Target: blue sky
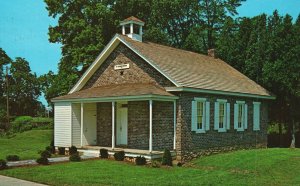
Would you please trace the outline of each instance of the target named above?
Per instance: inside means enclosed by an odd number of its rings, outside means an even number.
[[[12,58],[18,57],[22,57],[29,61],[31,69],[39,75],[46,73],[50,70],[57,72],[57,65],[61,56],[60,44],[49,43],[48,38],[48,29],[49,25],[56,25],[57,21],[49,17],[46,9],[45,8],[45,3],[41,0],[0,0],[0,47],[5,50],[8,55]],[[244,2],[242,6],[238,8],[239,16],[244,16],[251,17],[263,13],[271,14],[276,9],[278,9],[281,15],[290,14],[295,20],[300,12],[300,0],[249,0]],[[42,97],[41,99],[45,104],[45,101]]]

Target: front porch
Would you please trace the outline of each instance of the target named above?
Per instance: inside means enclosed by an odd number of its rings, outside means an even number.
[[[128,156],[142,155],[150,158],[157,157],[162,153],[165,148],[175,152],[176,146],[176,100],[178,97],[167,92],[162,88],[152,84],[127,84],[125,85],[117,85],[87,89],[75,93],[60,97],[55,100],[55,142],[56,146],[63,146],[68,147],[73,145],[84,150],[87,148],[91,150],[99,150],[101,146],[110,149],[111,153],[123,149]],[[70,121],[71,133],[66,133],[66,128],[59,128],[63,126],[66,127],[66,121]],[[66,139],[70,134],[70,142],[68,146]],[[70,112],[67,111],[66,108],[70,108]]]

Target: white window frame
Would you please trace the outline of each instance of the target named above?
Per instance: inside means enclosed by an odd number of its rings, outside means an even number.
[[[208,102],[206,98],[194,98],[194,100],[192,102],[192,114],[191,119],[192,117],[192,131],[194,131],[197,133],[204,133],[209,130],[210,118],[210,102]],[[198,103],[202,103],[203,104],[202,123],[202,128],[200,129],[198,129]],[[196,110],[193,110],[194,109]]]
[[[246,101],[236,101],[235,107],[234,110],[234,128],[238,131],[243,131],[249,127],[247,127],[248,119],[248,107],[246,103],[244,102]],[[241,125],[241,127],[240,128],[238,122],[239,118],[240,108],[242,108]],[[241,106],[243,107],[240,107]]]
[[[226,99],[217,99],[217,101],[215,103],[215,120],[214,129],[217,130],[219,131],[217,132],[225,132],[230,129],[230,103],[228,103]],[[220,104],[223,104],[224,106],[224,110],[223,117],[224,115],[223,122],[223,126],[224,127],[220,128],[220,114],[219,116],[220,110]]]
[[[253,102],[253,131],[259,131],[260,129],[260,114],[261,106],[260,108],[261,102]]]

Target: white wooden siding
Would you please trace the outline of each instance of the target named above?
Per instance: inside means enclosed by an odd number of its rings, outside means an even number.
[[[54,106],[54,140],[55,146],[62,147],[70,147],[71,145],[71,124],[72,126],[71,115],[72,111],[71,104],[70,102],[56,102]]]
[[[81,145],[81,113],[81,107],[80,103],[76,104],[73,103],[72,106],[72,145],[77,146],[75,147],[80,147]]]

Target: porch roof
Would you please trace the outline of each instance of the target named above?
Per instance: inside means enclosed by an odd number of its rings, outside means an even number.
[[[140,98],[147,99],[155,98],[168,99],[177,99],[178,97],[166,91],[165,89],[154,84],[149,83],[147,84],[118,84],[103,86],[95,87],[78,91],[73,93],[57,97],[52,99],[52,102],[66,101],[68,100],[72,101],[81,100],[103,100],[128,99]]]

